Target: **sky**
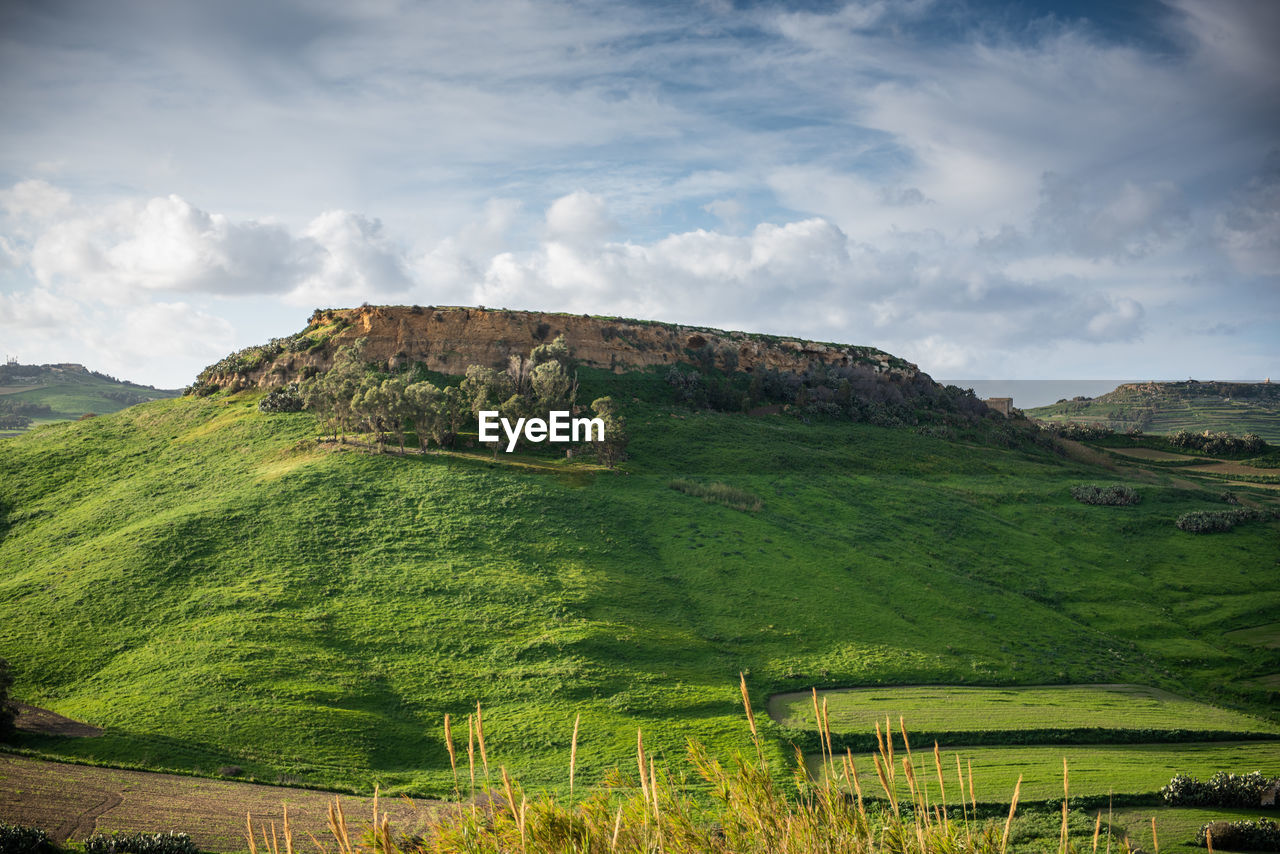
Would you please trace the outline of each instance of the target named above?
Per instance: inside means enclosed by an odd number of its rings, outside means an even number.
[[[302,330],[313,308],[379,304],[465,305],[617,315],[876,346],[916,363],[935,377],[1018,379],[1257,379],[1280,375],[1280,4],[1271,0],[1143,0],[1089,3],[938,0],[798,4],[728,2],[345,2],[5,0],[0,18],[0,352],[25,363],[76,362],[132,381],[177,388],[230,351]]]

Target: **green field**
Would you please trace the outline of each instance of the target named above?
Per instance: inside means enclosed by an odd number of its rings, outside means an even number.
[[[1190,700],[1155,688],[1136,685],[1073,685],[1002,688],[947,686],[906,686],[818,691],[818,702],[826,704],[828,720],[832,732],[868,731],[888,717],[896,730],[902,717],[910,729],[929,732],[1023,731],[1027,730],[1097,728],[1140,730],[1175,730],[1247,733],[1280,733],[1280,725],[1260,718]],[[769,699],[769,715],[784,726],[800,729],[817,728],[811,693],[781,694]]]
[[[1070,793],[1074,796],[1156,793],[1176,774],[1188,774],[1203,780],[1221,769],[1233,769],[1238,773],[1259,771],[1271,776],[1280,776],[1280,742],[1226,742],[1171,745],[1101,745],[958,748],[941,752],[942,769],[952,802],[958,799],[957,756],[966,772],[971,762],[977,803],[1008,803],[1021,775],[1020,801],[1061,800],[1063,793],[1063,758],[1068,765]],[[936,802],[938,790],[936,767],[932,750],[917,744],[914,756],[916,779],[929,786],[930,800]],[[861,784],[866,794],[883,796],[871,754],[856,754],[854,760]],[[900,738],[895,753],[898,790],[904,797],[909,790],[900,760],[902,755]],[[806,762],[812,775],[822,773],[822,756],[806,755]]]
[[[1280,443],[1280,384],[1211,382],[1129,383],[1099,397],[1081,401],[1067,401],[1027,410],[1027,416],[1050,423],[1066,422],[1103,424],[1119,431],[1136,428],[1149,433],[1168,434],[1183,430],[1198,432],[1206,430],[1237,434],[1255,433],[1272,444]]]
[[[533,786],[563,787],[574,715],[582,714],[579,786],[632,762],[637,726],[659,760],[682,757],[686,738],[698,738],[724,757],[748,746],[736,680],[745,671],[775,768],[783,774],[792,750],[762,712],[766,695],[814,685],[1136,683],[1276,717],[1271,692],[1250,679],[1280,671],[1280,652],[1229,642],[1225,632],[1269,622],[1280,607],[1273,573],[1280,549],[1276,523],[1257,523],[1212,536],[1187,535],[1172,524],[1181,512],[1218,507],[1220,490],[1188,488],[1164,472],[1141,473],[1136,507],[1086,506],[1070,498],[1070,486],[1118,477],[1034,444],[959,442],[859,423],[694,412],[656,403],[630,403],[631,458],[617,473],[546,457],[491,460],[488,454],[388,456],[318,447],[310,414],[261,415],[255,393],[157,401],[91,420],[55,425],[4,441],[0,472],[0,653],[15,665],[14,697],[108,729],[94,740],[26,737],[21,746],[47,755],[204,773],[235,763],[250,777],[370,791],[444,794],[453,789],[440,721],[484,705],[490,756]],[[724,485],[760,498],[759,511],[743,511],[670,488],[675,480]],[[642,395],[649,378],[600,374],[587,379],[626,401]]]

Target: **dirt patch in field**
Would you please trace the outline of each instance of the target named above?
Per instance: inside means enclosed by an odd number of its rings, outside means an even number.
[[[1226,485],[1240,487],[1250,487],[1271,490],[1280,490],[1280,484],[1266,483],[1258,483],[1238,481],[1225,481]]]
[[[16,708],[15,726],[18,730],[35,734],[77,738],[82,737],[96,737],[102,735],[104,731],[97,727],[67,718],[54,712],[15,701],[12,705]]]
[[[1232,475],[1274,475],[1274,470],[1261,469],[1239,463],[1222,461],[1218,461],[1209,464],[1186,467],[1185,471]]]
[[[1114,448],[1108,448],[1109,452],[1133,458],[1157,461],[1188,461],[1201,458],[1191,457],[1187,455],[1145,448],[1132,448],[1128,449]]]
[[[189,833],[201,851],[230,852],[247,850],[244,835],[247,812],[253,816],[255,827],[260,821],[282,827],[284,804],[288,809],[296,849],[312,846],[309,835],[333,841],[327,829],[327,809],[337,796],[325,792],[147,772],[120,770],[45,761],[0,753],[0,821],[42,828],[58,841],[81,840],[95,832],[158,832],[170,830]],[[387,813],[396,831],[409,834],[421,831],[440,802],[382,798],[378,811]],[[352,835],[360,834],[372,818],[373,798],[343,796],[339,798]]]
[[[1100,466],[1112,471],[1117,470],[1114,459],[1079,442],[1058,437],[1057,444],[1069,459],[1088,464]]]

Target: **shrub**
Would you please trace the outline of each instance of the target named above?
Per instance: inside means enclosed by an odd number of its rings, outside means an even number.
[[[50,840],[44,830],[36,828],[0,823],[0,851],[4,854],[52,854],[58,850],[58,846]]]
[[[1138,504],[1140,498],[1139,494],[1131,487],[1119,484],[1105,486],[1091,485],[1083,485],[1072,487],[1071,492],[1072,497],[1083,503],[1094,505],[1121,506]]]
[[[1261,510],[1246,508],[1238,508],[1229,510],[1213,511],[1196,511],[1185,513],[1176,520],[1175,524],[1181,530],[1193,533],[1225,532],[1244,522],[1265,520],[1271,518],[1271,514]]]
[[[304,402],[297,382],[291,382],[287,386],[272,390],[259,401],[258,408],[260,412],[270,413],[297,412],[303,410]]]
[[[170,832],[156,833],[96,834],[85,840],[84,847],[85,854],[198,854],[198,850],[188,834]]]
[[[1208,835],[1212,834],[1212,842],[1215,849],[1257,851],[1280,851],[1280,825],[1269,819],[1258,820],[1214,821],[1202,826],[1195,837],[1195,844],[1206,848],[1208,841]]]
[[[760,498],[752,493],[718,482],[702,484],[680,479],[670,481],[670,488],[701,499],[709,503],[717,503],[739,510],[751,512],[758,512],[763,506]]]
[[[1052,427],[1054,433],[1063,438],[1080,441],[1099,440],[1113,435],[1114,431],[1105,425],[1089,423],[1085,424],[1071,422],[1057,425]]]
[[[1280,777],[1269,778],[1256,771],[1245,774],[1218,772],[1206,781],[1199,781],[1188,775],[1176,775],[1160,792],[1163,799],[1169,806],[1254,807],[1259,807],[1263,793],[1271,787],[1280,784]]]

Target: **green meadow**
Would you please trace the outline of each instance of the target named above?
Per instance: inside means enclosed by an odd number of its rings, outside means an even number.
[[[679,760],[692,737],[724,757],[749,745],[737,677],[746,674],[773,769],[782,775],[795,754],[785,730],[765,718],[764,697],[791,690],[909,685],[1010,686],[1118,683],[1148,685],[1190,699],[1186,714],[1231,721],[1236,712],[1204,709],[1205,701],[1275,723],[1275,694],[1255,679],[1280,671],[1280,651],[1233,641],[1227,633],[1273,623],[1280,596],[1273,580],[1280,549],[1277,522],[1245,524],[1225,534],[1191,535],[1172,524],[1182,512],[1222,507],[1218,494],[1160,471],[1106,470],[1028,441],[957,441],[861,423],[690,411],[642,397],[651,377],[596,378],[627,405],[631,458],[616,471],[545,455],[493,456],[480,450],[403,456],[319,444],[310,413],[262,414],[258,392],[156,401],[86,421],[44,426],[0,444],[0,655],[13,662],[16,698],[107,729],[94,740],[22,736],[17,746],[38,755],[204,774],[235,764],[246,778],[370,792],[447,795],[454,787],[441,724],[446,713],[465,742],[466,716],[482,703],[492,775],[504,765],[534,790],[564,788],[574,717],[581,713],[578,785],[597,783],[609,768],[633,766],[637,728],[659,763]],[[1070,498],[1073,484],[1129,482],[1142,496],[1135,507],[1089,506]],[[1258,752],[1216,744],[1194,761],[1204,770],[1254,770]],[[1139,775],[1140,755],[1115,753],[1117,766]],[[1156,764],[1162,776],[1186,747],[1174,745]],[[1154,770],[1123,785],[1148,792]],[[1060,773],[1060,753],[1048,751],[1045,772]],[[1265,504],[1278,496],[1245,491],[1248,501]],[[1103,713],[1093,699],[1069,714]]]

